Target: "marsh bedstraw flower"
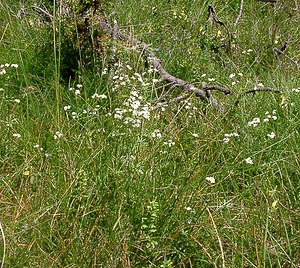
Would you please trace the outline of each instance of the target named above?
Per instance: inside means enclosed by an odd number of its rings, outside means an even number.
[[[212,184],[215,184],[215,178],[211,176],[212,177],[207,177],[204,179]]]
[[[254,127],[258,126],[260,122],[260,118],[254,118],[252,121],[248,122],[248,126],[253,126]]]
[[[155,129],[151,134],[151,137],[156,138],[161,138],[162,136],[162,135],[159,129]]]
[[[235,132],[231,133],[225,133],[224,136],[223,141],[224,143],[228,143],[229,142],[231,137],[239,137],[239,134]]]
[[[253,159],[252,161],[251,157],[249,157],[245,159],[245,161],[247,164],[251,164],[252,166],[253,162]]]
[[[166,146],[171,147],[175,145],[175,142],[171,140],[167,140],[169,141],[164,142],[164,145],[168,145]]]
[[[267,134],[267,137],[271,138],[269,139],[274,139],[276,135],[274,132],[270,132],[272,133]]]
[[[18,133],[14,133],[12,136],[17,139],[21,138],[21,135]]]
[[[70,109],[72,107],[70,105],[66,105],[65,107],[64,105],[64,110],[66,111]]]
[[[56,130],[54,137],[55,140],[61,138],[63,135],[61,132],[57,131]]]

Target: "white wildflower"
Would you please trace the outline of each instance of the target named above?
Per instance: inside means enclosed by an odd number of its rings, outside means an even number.
[[[269,139],[274,139],[276,135],[274,132],[270,132],[272,133],[267,134],[267,137],[271,138]]]
[[[264,84],[263,83],[259,83],[255,86],[260,87],[264,87]]]
[[[21,135],[18,133],[14,133],[12,136],[17,139],[21,138]]]
[[[260,122],[260,118],[254,118],[252,121],[248,122],[248,126],[251,126],[256,127]]]
[[[230,139],[231,138],[226,137],[224,138],[223,139],[224,144],[225,143],[229,143]]]
[[[64,110],[66,111],[70,109],[72,107],[70,105],[66,105],[65,107],[64,105]]]
[[[169,141],[164,142],[164,145],[168,145],[166,146],[171,147],[175,145],[175,142],[171,140],[167,140]]]
[[[247,164],[251,164],[252,166],[253,162],[253,159],[252,161],[251,157],[249,157],[245,159],[245,161]]]
[[[151,134],[151,137],[156,138],[161,138],[162,136],[162,135],[159,129],[155,129]]]
[[[63,135],[61,132],[57,131],[56,130],[54,137],[55,140],[61,138]]]
[[[206,177],[205,180],[213,184],[215,184],[215,178],[213,177]]]

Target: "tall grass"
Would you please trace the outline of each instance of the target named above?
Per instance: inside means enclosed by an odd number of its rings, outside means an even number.
[[[299,36],[296,1],[271,5],[252,1],[245,3],[242,17],[233,35],[234,47],[229,54],[221,48],[216,52],[215,47],[221,45],[225,37],[223,29],[206,23],[208,1],[184,1],[129,1],[111,1],[107,6],[107,14],[114,8],[121,29],[132,32],[139,39],[151,44],[169,72],[198,85],[202,82],[218,84],[230,88],[234,95],[225,97],[215,93],[227,107],[225,113],[219,113],[193,96],[184,101],[149,113],[147,104],[164,89],[155,71],[146,68],[138,52],[116,43],[115,62],[111,63],[109,54],[104,54],[100,65],[91,70],[80,65],[71,66],[74,70],[81,66],[76,75],[69,79],[61,76],[61,66],[64,56],[64,25],[56,24],[48,25],[31,15],[16,16],[22,5],[1,1],[1,45],[0,66],[0,193],[1,226],[6,238],[5,267],[298,267],[300,262],[299,207],[300,190],[299,186],[300,168],[299,124],[300,112],[299,74],[295,65],[285,58],[279,63],[272,53],[272,46],[289,39],[288,53],[299,61],[297,53]],[[230,27],[234,23],[239,7],[239,1],[213,2],[219,17]],[[261,83],[268,87],[281,89],[282,93],[259,92],[253,95],[247,94],[235,105],[238,95],[246,89],[259,87]],[[3,238],[0,242],[0,253],[4,252]]]

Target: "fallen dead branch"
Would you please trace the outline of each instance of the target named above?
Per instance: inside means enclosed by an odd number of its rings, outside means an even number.
[[[276,89],[265,87],[267,88],[255,88],[246,90],[240,94],[235,103],[235,105],[238,105],[242,97],[248,94],[254,94],[258,92],[268,92],[277,93],[281,93],[281,90],[280,89]]]
[[[224,87],[217,85],[208,85],[204,83],[199,87],[187,81],[174,76],[164,69],[162,62],[156,55],[151,47],[147,44],[135,38],[132,34],[121,31],[116,20],[114,19],[115,15],[115,11],[108,16],[103,12],[98,18],[98,22],[97,23],[103,33],[110,36],[115,42],[111,46],[113,57],[115,57],[116,50],[115,45],[116,42],[122,44],[126,43],[126,45],[136,50],[138,50],[141,55],[152,67],[160,76],[160,81],[165,83],[170,88],[165,92],[164,92],[156,99],[150,102],[154,105],[150,110],[155,110],[166,106],[173,103],[179,102],[188,97],[193,95],[220,111],[224,111],[225,109],[222,103],[212,95],[212,91],[219,91],[226,95],[231,94],[230,90]],[[214,6],[209,5],[208,10],[209,11],[208,20],[221,25],[226,30],[228,37],[228,48],[230,48],[231,36],[229,29],[218,17],[216,12],[213,7]],[[247,90],[240,94],[236,102],[238,104],[242,96],[251,93],[255,93],[259,91],[280,92],[280,90],[268,88],[255,88]],[[46,20],[50,20],[54,18],[47,11],[32,5],[32,9]],[[167,100],[168,95],[176,88],[181,88],[182,92],[177,96]],[[282,54],[299,66],[299,63],[292,59],[284,53],[286,51],[274,48],[274,52],[279,55]],[[239,13],[234,24],[236,26],[241,16],[244,4],[244,0],[241,0]],[[109,22],[113,19],[113,23]],[[94,23],[93,26],[97,26]]]
[[[145,57],[146,55],[151,64],[153,68],[158,72],[160,76],[160,80],[165,82],[174,87],[180,87],[186,92],[192,93],[197,97],[206,102],[211,104],[214,107],[221,111],[225,110],[223,104],[213,97],[210,91],[213,90],[219,91],[225,94],[230,94],[230,90],[216,85],[203,85],[201,89],[192,84],[187,81],[181,79],[172,75],[164,69],[159,58],[155,54],[148,44],[141,42],[131,35],[123,32],[120,32],[118,27],[116,27],[117,22],[114,19],[114,27],[112,27],[108,21],[108,19],[104,19],[99,21],[103,30],[114,38],[115,41],[127,41],[133,47],[138,48]],[[171,100],[172,103],[181,100],[183,97],[180,96]],[[162,107],[168,103],[164,102],[165,103],[156,105],[153,109],[157,109],[157,107]]]

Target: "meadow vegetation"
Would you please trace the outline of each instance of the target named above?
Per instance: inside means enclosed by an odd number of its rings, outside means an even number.
[[[101,36],[101,54],[86,46],[80,35],[80,18],[63,18],[51,1],[18,1],[2,0],[0,4],[0,218],[1,227],[0,254],[5,267],[256,267],[300,267],[300,125],[299,24],[300,4],[298,0],[280,1],[274,4],[251,0],[245,1],[241,18],[234,28],[241,1],[127,0],[107,0],[103,7],[106,14],[113,12],[121,30],[150,45],[168,72],[198,86],[202,83],[215,84],[231,89],[232,94],[212,93],[225,105],[225,112],[220,112],[192,94],[182,101],[151,111],[152,103],[169,86],[160,81],[156,70],[146,64],[141,52],[124,42],[117,42],[93,25],[96,29],[88,39],[92,42]],[[209,4],[213,5],[219,17],[227,26],[231,34],[230,47],[225,29],[219,24],[207,22]],[[279,89],[280,93],[262,91],[255,94],[238,95],[246,90],[264,87]],[[53,17],[49,23],[31,7],[33,4],[47,10]],[[278,56],[273,48],[282,49],[286,41],[288,47]],[[181,89],[175,89],[172,96],[180,95]]]

